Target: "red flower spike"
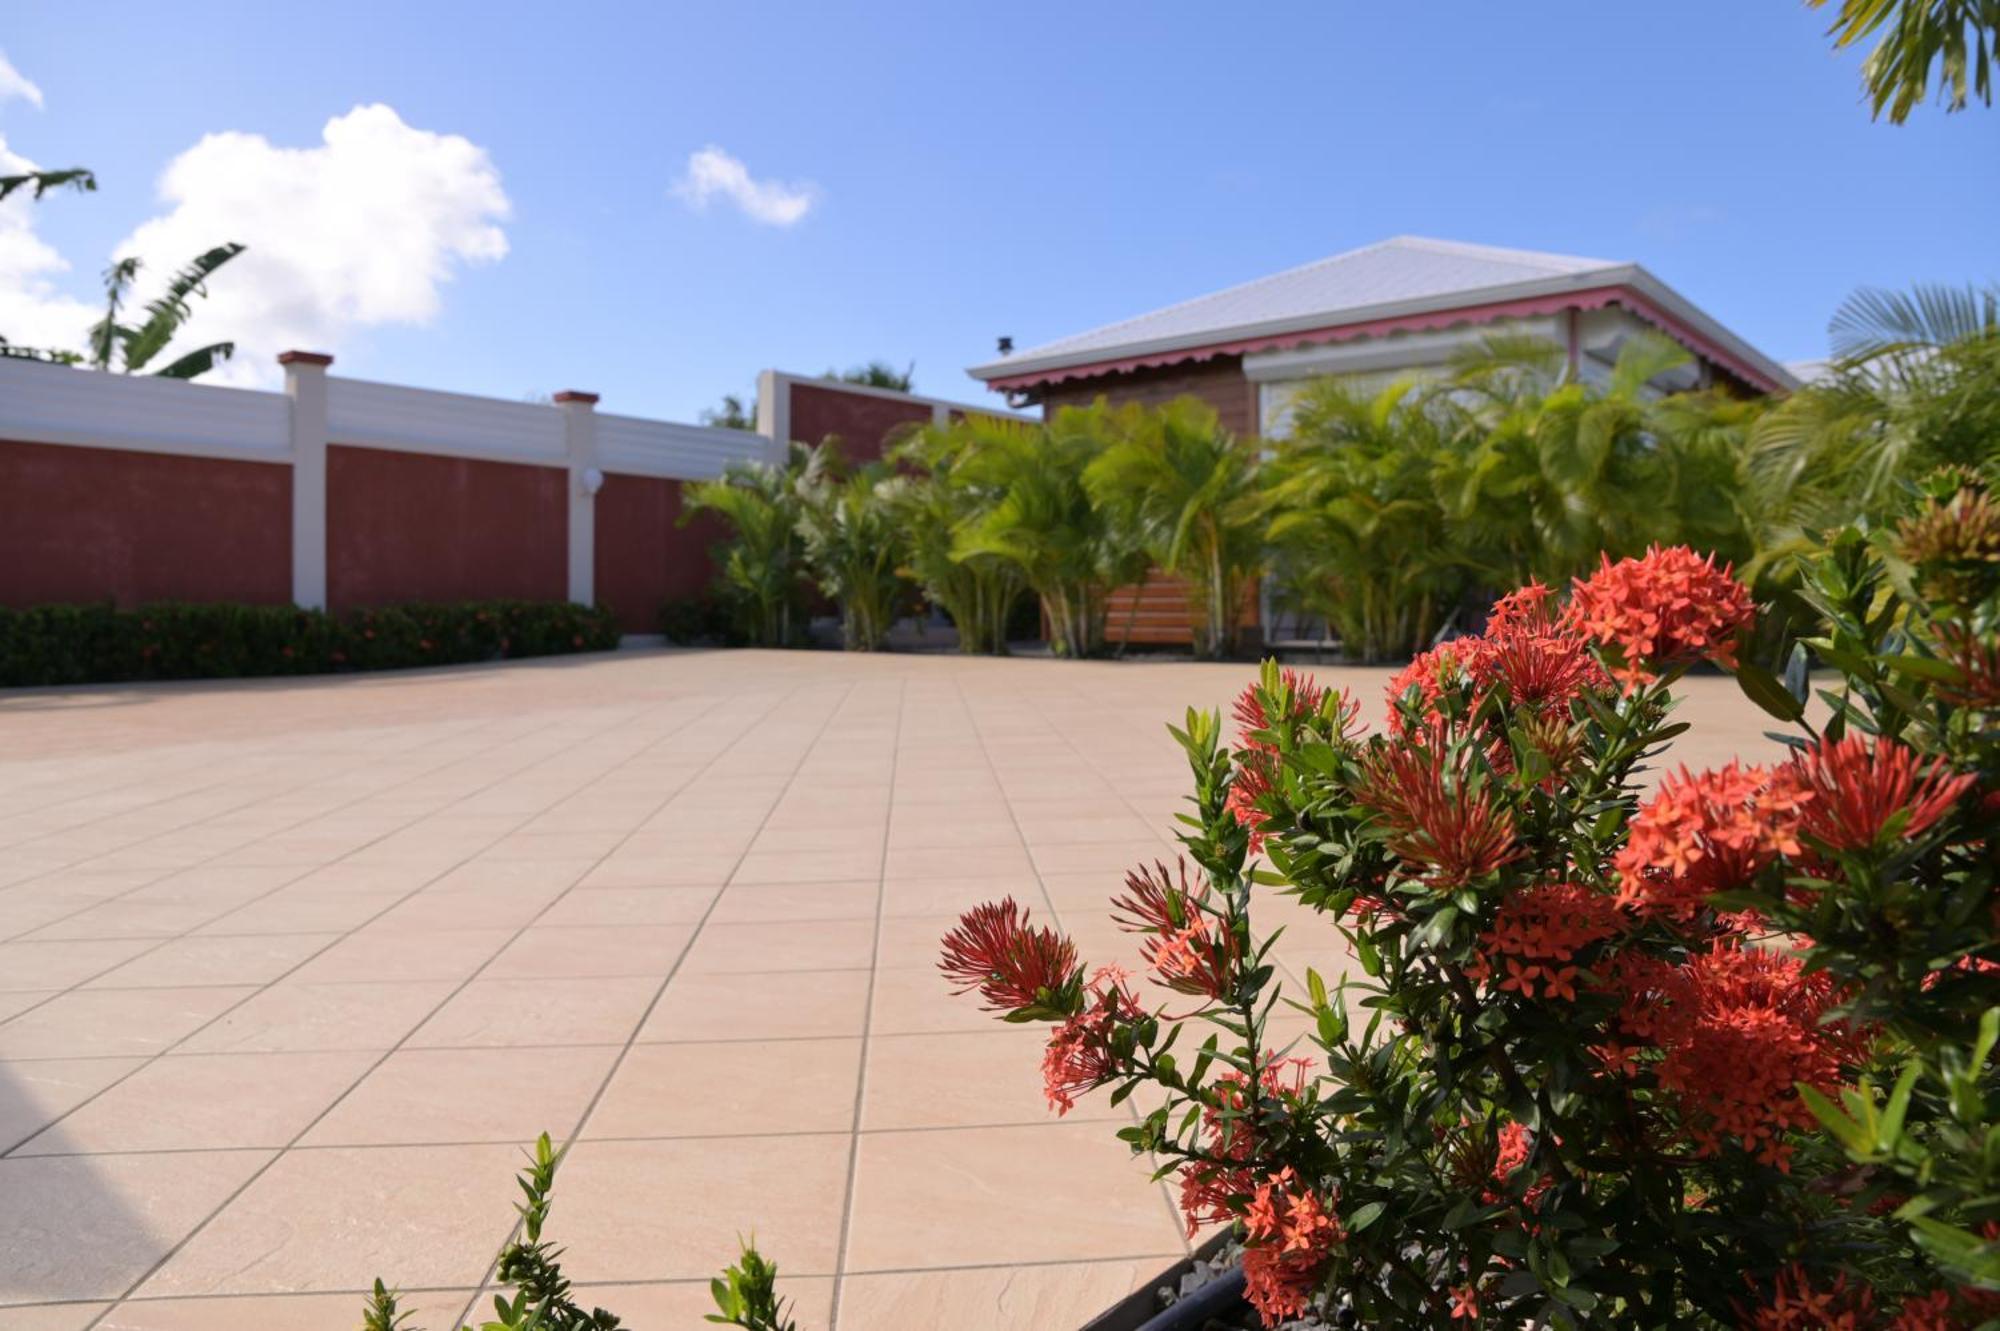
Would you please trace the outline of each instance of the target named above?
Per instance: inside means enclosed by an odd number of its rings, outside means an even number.
[[[1908,813],[1896,835],[1912,839],[1932,827],[1976,780],[1974,774],[1954,775],[1937,765],[1919,775],[1919,755],[1893,739],[1877,738],[1873,744],[1858,734],[1833,743],[1820,740],[1791,759],[1799,785],[1812,796],[1801,812],[1800,828],[1807,835],[1836,852],[1860,851],[1879,845],[1896,814]]]
[[[1255,734],[1272,729],[1274,722],[1266,713],[1257,683],[1246,687],[1233,706],[1233,714],[1239,726],[1236,779],[1231,785],[1226,806],[1240,824],[1250,831],[1250,849],[1254,854],[1262,849],[1264,838],[1262,829],[1268,818],[1258,804],[1276,785],[1277,749]],[[1287,668],[1279,672],[1292,697],[1291,721],[1295,726],[1318,714],[1329,691],[1309,677]],[[1360,705],[1347,695],[1340,695],[1332,716],[1335,738],[1347,739]]]
[[[1455,887],[1501,867],[1521,855],[1510,814],[1495,805],[1488,790],[1473,791],[1463,758],[1448,770],[1444,756],[1414,745],[1390,743],[1374,747],[1364,759],[1365,783],[1356,794],[1357,802],[1374,811],[1391,830],[1389,849],[1408,862],[1428,866],[1427,880],[1437,888]]]
[[[963,914],[957,927],[944,936],[939,968],[960,995],[977,989],[989,1010],[1011,1012],[1034,1005],[1041,990],[1054,995],[1070,985],[1080,969],[1074,944],[1049,927],[1029,927],[1027,913],[1010,898],[998,903],[986,903]]]
[[[1234,990],[1242,952],[1240,940],[1224,923],[1203,911],[1211,886],[1197,873],[1191,882],[1185,861],[1178,862],[1179,878],[1162,863],[1133,870],[1126,877],[1127,895],[1113,899],[1113,919],[1122,929],[1151,935],[1142,946],[1142,955],[1166,986],[1180,993],[1218,999]]]
[[[1045,1050],[1043,1065],[1046,1099],[1061,1117],[1074,1107],[1076,1097],[1104,1084],[1116,1076],[1120,1068],[1111,1037],[1118,1025],[1141,1016],[1143,1012],[1126,984],[1124,973],[1115,967],[1103,967],[1093,975],[1083,1009],[1065,1020],[1051,1035]]]
[[[1612,562],[1608,555],[1589,579],[1576,579],[1562,625],[1618,653],[1621,659],[1615,674],[1629,689],[1642,684],[1659,667],[1705,659],[1733,667],[1736,641],[1755,619],[1749,590],[1733,577],[1730,566],[1716,567],[1713,555],[1704,559],[1686,547],[1651,547],[1643,557]]]

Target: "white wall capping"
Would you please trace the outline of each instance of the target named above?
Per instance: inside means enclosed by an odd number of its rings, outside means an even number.
[[[285,395],[289,410],[288,433],[292,472],[291,570],[293,602],[302,608],[325,610],[328,606],[327,509],[328,385],[325,363],[297,359],[284,365]]]
[[[772,369],[765,369],[759,373],[755,429],[769,442],[764,451],[764,460],[774,465],[783,465],[790,441],[790,384],[794,377]]]
[[[290,463],[288,403],[284,393],[227,389],[149,376],[128,376],[0,357],[0,440],[281,464]]]

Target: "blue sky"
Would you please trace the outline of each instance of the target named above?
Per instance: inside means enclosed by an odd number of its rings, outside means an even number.
[[[136,4],[86,16],[67,2],[11,5],[0,50],[41,96],[0,100],[0,138],[37,164],[95,167],[101,192],[44,201],[23,225],[71,266],[37,272],[34,299],[66,318],[114,247],[139,234],[166,256],[244,218],[274,263],[299,213],[334,237],[311,251],[352,251],[325,272],[271,276],[261,305],[223,305],[224,274],[198,328],[209,337],[317,336],[352,375],[510,397],[571,387],[601,391],[605,410],[685,419],[771,365],[807,373],[877,357],[916,364],[920,392],[978,397],[963,371],[1007,332],[1022,347],[1402,232],[1639,261],[1778,358],[1821,355],[1832,308],[1855,285],[1995,279],[2000,189],[2000,110],[1919,111],[1905,127],[1872,124],[1860,99],[1857,55],[1830,53],[1824,13],[1782,0],[1598,3],[1215,5],[362,4],[258,6],[233,19]],[[788,226],[758,220],[720,195],[701,208],[674,186],[710,145],[743,164],[780,212],[794,185],[810,204]],[[344,149],[337,180],[312,179],[327,123],[373,103],[394,110],[382,141],[396,159],[377,176],[364,145]],[[208,134],[242,134],[186,165],[184,198],[161,200],[161,173]],[[423,191],[453,181],[441,220]]]

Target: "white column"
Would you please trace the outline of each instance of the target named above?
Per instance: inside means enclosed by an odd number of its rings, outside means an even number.
[[[327,354],[293,350],[280,353],[277,358],[284,371],[289,410],[292,469],[292,586],[294,603],[302,608],[326,610],[328,604],[327,551],[327,457],[328,433],[327,370],[334,358]]]
[[[756,430],[767,439],[766,460],[782,467],[786,458],[790,441],[790,376],[768,368],[759,374]]]
[[[597,464],[595,406],[599,399],[597,394],[563,390],[552,397],[563,413],[565,443],[568,462],[568,596],[572,602],[588,605],[595,602],[595,496],[603,482],[603,475]]]

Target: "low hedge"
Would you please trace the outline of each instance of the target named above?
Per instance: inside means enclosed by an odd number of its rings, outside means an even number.
[[[444,604],[411,604],[333,614],[288,606],[158,603],[124,611],[110,604],[52,605],[22,609],[0,608],[0,686],[12,687],[148,680],[295,675],[466,663],[611,649],[619,643],[619,629],[610,610],[567,603],[493,600]]]

